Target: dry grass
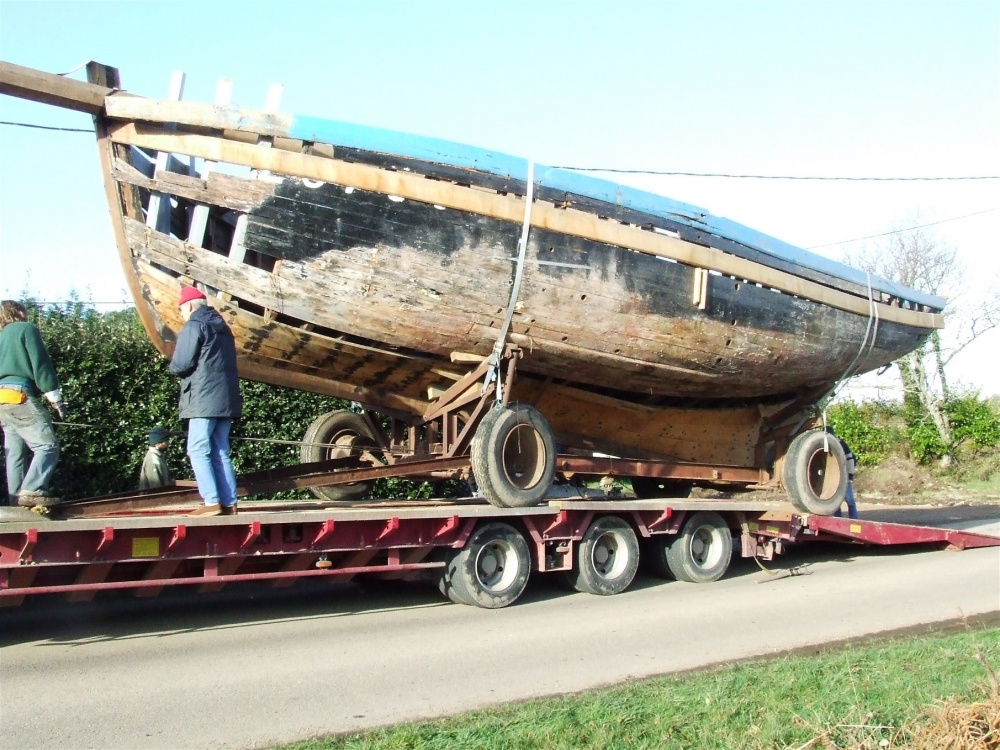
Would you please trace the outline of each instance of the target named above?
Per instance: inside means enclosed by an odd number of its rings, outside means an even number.
[[[856,724],[839,724],[817,735],[794,750],[1000,750],[1000,684],[980,648],[976,656],[986,671],[989,684],[989,693],[985,701],[963,702],[953,699],[938,701],[928,707],[912,721],[898,729],[864,722]],[[830,735],[839,734],[839,741],[832,740]],[[892,734],[889,738],[885,736],[887,729]]]
[[[987,700],[971,703],[963,703],[953,700],[942,701],[928,708],[910,730],[911,740],[904,750],[1000,750],[1000,685],[994,672],[980,650],[977,656],[987,673],[990,685],[990,692]]]

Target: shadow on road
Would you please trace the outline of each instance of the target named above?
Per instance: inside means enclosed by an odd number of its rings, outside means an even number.
[[[192,588],[176,588],[151,599],[136,598],[123,591],[101,593],[91,602],[68,602],[56,596],[29,597],[20,607],[0,611],[0,647],[28,641],[50,641],[54,643],[84,643],[121,638],[158,637],[178,632],[217,629],[235,629],[272,622],[353,616],[375,612],[450,606],[428,583],[385,581],[338,583],[305,580],[285,589],[274,589],[253,583],[233,584],[224,592],[203,594]]]

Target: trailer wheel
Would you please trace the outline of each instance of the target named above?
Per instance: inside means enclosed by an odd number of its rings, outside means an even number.
[[[648,550],[651,566],[655,572],[663,577],[694,583],[704,583],[716,581],[724,575],[731,561],[733,544],[731,531],[723,518],[716,512],[701,511],[692,514],[686,521],[678,534],[653,538]]]
[[[846,459],[839,440],[821,430],[810,430],[799,435],[790,444],[784,458],[783,483],[794,506],[802,511],[819,515],[832,515],[841,505],[844,500],[848,484]]]
[[[632,477],[631,482],[634,494],[640,499],[655,499],[667,497],[678,498],[685,498],[690,496],[693,486],[691,482],[681,480],[652,477]]]
[[[494,409],[485,415],[478,426],[471,445],[471,461],[473,473],[479,488],[485,498],[495,507],[514,508],[534,506],[544,499],[551,485],[555,470],[555,444],[551,429],[542,414],[532,406],[514,403],[507,407]]]
[[[627,522],[617,516],[604,516],[597,519],[590,525],[577,547],[575,569],[566,573],[566,580],[576,591],[599,595],[610,595],[622,592],[631,584],[637,571],[639,558],[639,546],[635,532]]]
[[[489,522],[477,528],[461,550],[453,552],[450,556],[440,584],[441,591],[453,601],[491,609],[506,607],[517,600],[526,587],[531,567],[530,553],[525,537],[505,522]]]
[[[368,450],[378,448],[377,442],[363,416],[351,411],[339,410],[324,414],[314,420],[305,433],[300,451],[300,463],[320,462],[337,458],[356,457],[358,468],[371,465],[375,462],[370,455],[367,461],[364,455]],[[354,483],[310,488],[311,492],[320,499],[335,501],[354,501],[362,499],[370,490],[372,482]]]

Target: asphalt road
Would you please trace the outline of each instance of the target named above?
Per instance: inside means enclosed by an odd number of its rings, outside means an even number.
[[[707,586],[664,581],[644,576],[626,593],[608,598],[566,593],[540,576],[517,605],[495,612],[445,603],[431,588],[412,584],[324,587],[311,585],[278,592],[246,587],[207,597],[179,591],[149,602],[122,598],[91,604],[34,603],[0,613],[0,744],[4,748],[258,748],[311,736],[447,714],[519,699],[576,691],[617,682],[968,616],[994,613],[1000,622],[1000,549],[908,552],[817,545],[788,553],[768,566],[777,571],[794,567],[801,575],[771,575],[750,561],[736,559],[725,579]],[[991,529],[997,522],[995,508],[971,526]]]

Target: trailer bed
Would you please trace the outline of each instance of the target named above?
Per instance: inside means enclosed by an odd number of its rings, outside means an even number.
[[[604,552],[632,555],[631,576],[638,562],[638,540],[653,556],[685,544],[721,545],[726,559],[700,569],[697,554],[691,551],[692,576],[681,580],[713,581],[725,572],[731,551],[724,543],[728,534],[737,539],[740,554],[768,560],[791,545],[822,541],[898,546],[919,544],[956,549],[1000,545],[1000,537],[943,528],[802,514],[787,503],[773,500],[554,498],[542,506],[519,509],[496,508],[480,498],[371,502],[352,507],[331,507],[323,503],[242,502],[239,515],[208,517],[180,515],[176,508],[148,508],[133,514],[51,521],[28,512],[7,512],[0,526],[0,605],[13,606],[38,593],[66,595],[73,601],[88,600],[101,591],[130,589],[138,596],[153,596],[169,586],[197,586],[203,591],[217,591],[227,584],[258,580],[282,587],[306,577],[332,577],[343,582],[359,575],[438,578],[444,594],[453,561],[486,529],[508,528],[508,535],[475,548],[514,554],[519,543],[510,532],[523,538],[530,559],[519,563],[539,572],[557,571],[576,579],[579,567],[591,565],[596,537],[605,540]],[[452,600],[485,606],[505,606],[514,600],[469,601],[470,596],[455,595]],[[618,593],[593,584],[594,593]],[[713,524],[724,530],[713,538]]]

